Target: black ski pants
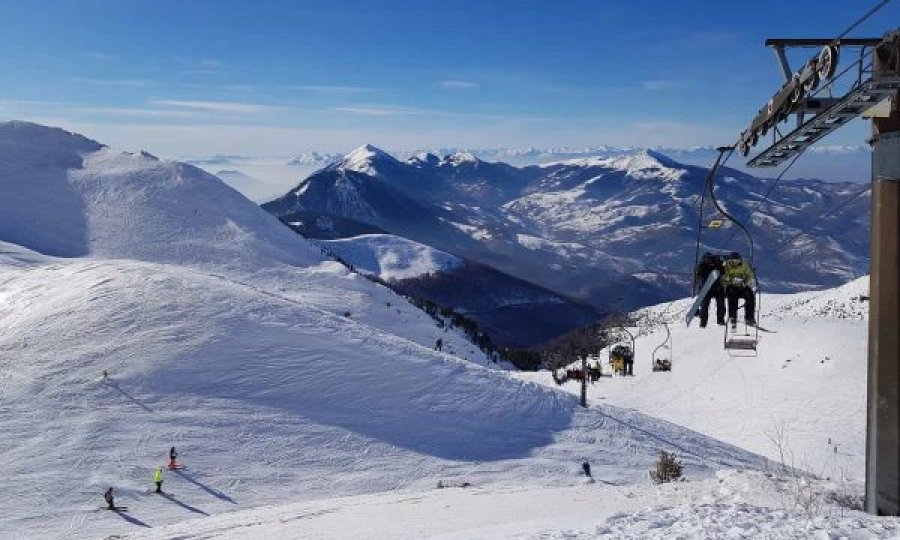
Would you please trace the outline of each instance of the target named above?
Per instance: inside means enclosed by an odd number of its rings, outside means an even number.
[[[701,303],[699,310],[700,323],[701,327],[705,327],[708,322],[710,302],[715,298],[716,310],[716,322],[721,325],[725,323],[726,305],[725,296],[725,292],[720,284],[715,284],[710,290],[704,298]]]
[[[740,299],[744,299],[744,313],[745,319],[748,324],[755,324],[756,296],[752,289],[748,287],[729,286],[726,291],[728,303],[728,315],[731,320],[735,320],[737,317],[738,306]]]

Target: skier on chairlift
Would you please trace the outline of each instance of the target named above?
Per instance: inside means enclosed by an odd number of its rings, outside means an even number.
[[[737,328],[737,312],[740,299],[744,299],[744,312],[746,325],[756,326],[755,314],[756,300],[756,285],[754,273],[748,262],[744,261],[739,253],[732,252],[725,258],[723,282],[728,303],[728,314],[732,330]]]
[[[712,299],[715,299],[716,307],[716,321],[718,325],[724,326],[726,309],[725,292],[722,283],[722,278],[720,277],[712,287],[702,301],[699,309],[700,327],[704,329],[707,325],[709,314],[709,306]],[[694,273],[695,283],[698,290],[702,287],[711,273],[715,270],[719,271],[720,276],[724,275],[724,268],[721,256],[706,252],[701,258],[696,267]]]

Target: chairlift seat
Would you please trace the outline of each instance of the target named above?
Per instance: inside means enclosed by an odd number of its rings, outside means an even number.
[[[757,346],[757,339],[753,336],[731,336],[725,341],[725,349],[746,350],[756,350]]]

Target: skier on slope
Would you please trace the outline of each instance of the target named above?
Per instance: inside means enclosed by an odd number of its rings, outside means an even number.
[[[108,505],[107,509],[111,510],[115,510],[116,508],[114,503],[113,488],[109,487],[104,494],[104,499]]]
[[[153,481],[156,486],[155,493],[162,493],[161,487],[163,482],[162,475],[162,467],[157,467],[154,472]]]
[[[723,281],[728,302],[728,314],[732,330],[736,329],[738,305],[740,299],[744,299],[744,310],[746,325],[755,326],[756,286],[755,276],[751,267],[737,252],[732,252],[726,257]]]
[[[176,463],[177,453],[174,446],[169,449],[169,458],[168,469],[173,470],[177,467]]]
[[[434,350],[441,352],[442,350],[443,344],[443,340],[442,338],[438,338],[435,343]]]
[[[699,291],[703,286],[711,273],[715,270],[719,270],[720,278],[713,285],[701,302],[699,310],[700,322],[700,327],[704,329],[707,325],[709,314],[709,305],[712,299],[715,299],[716,307],[716,321],[718,325],[724,326],[725,322],[726,305],[725,300],[725,291],[723,287],[721,277],[724,273],[723,259],[719,256],[706,252],[701,258],[696,267],[694,273],[695,285]]]

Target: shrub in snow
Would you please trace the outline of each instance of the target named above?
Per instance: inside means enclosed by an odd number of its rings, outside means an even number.
[[[676,481],[682,478],[683,464],[677,460],[674,454],[667,453],[666,451],[661,451],[660,456],[656,464],[656,469],[649,472],[651,478],[654,483],[659,484]]]

